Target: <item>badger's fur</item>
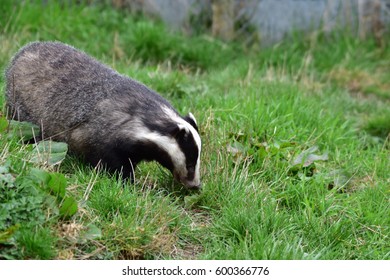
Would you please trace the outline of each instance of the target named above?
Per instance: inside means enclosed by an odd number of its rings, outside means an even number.
[[[171,171],[176,179],[188,187],[200,187],[200,164],[201,142],[195,118],[191,113],[182,118],[167,100],[141,83],[122,75],[75,48],[58,42],[34,42],[24,47],[15,55],[6,71],[6,103],[9,117],[22,121],[28,121],[41,126],[41,139],[51,139],[68,143],[70,151],[81,156],[88,162],[94,165],[101,163],[111,172],[120,172],[125,177],[133,178],[135,165],[143,160],[155,160]]]

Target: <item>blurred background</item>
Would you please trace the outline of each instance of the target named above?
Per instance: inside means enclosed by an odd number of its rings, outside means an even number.
[[[381,41],[386,25],[390,20],[390,1],[386,0],[249,0],[114,0],[110,1],[98,0],[90,0],[90,4],[102,2],[106,4],[111,4],[117,8],[127,10],[137,14],[141,13],[147,16],[160,19],[174,30],[180,30],[188,34],[193,34],[199,32],[210,32],[214,36],[227,41],[238,39],[242,40],[246,43],[260,42],[265,45],[271,45],[292,34],[297,31],[313,32],[319,30],[330,32],[339,29],[347,29],[362,38],[373,33],[377,40]]]

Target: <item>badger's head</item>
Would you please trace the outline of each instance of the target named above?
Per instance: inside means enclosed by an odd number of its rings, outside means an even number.
[[[159,121],[153,118],[147,119],[140,121],[133,122],[130,130],[132,135],[143,144],[144,151],[149,160],[155,160],[165,167],[170,170],[176,180],[180,182],[188,188],[201,188],[200,169],[201,142],[196,121],[194,117],[191,113],[184,117],[179,116],[174,110],[167,107],[163,107],[163,113],[160,117]]]
[[[201,141],[199,134],[197,123],[195,117],[190,113],[184,117],[179,116],[178,114],[168,107],[163,107],[164,114],[170,124],[168,129],[169,137],[163,137],[158,140],[160,147],[164,149],[168,156],[167,161],[161,161],[160,163],[171,171],[175,179],[184,185],[189,188],[201,188],[200,169]]]
[[[171,171],[176,180],[190,188],[201,188],[200,170],[201,141],[198,130],[196,119],[190,112],[186,117],[178,120],[177,127],[173,130],[172,135],[177,143],[177,147],[170,152],[172,159],[173,167]]]

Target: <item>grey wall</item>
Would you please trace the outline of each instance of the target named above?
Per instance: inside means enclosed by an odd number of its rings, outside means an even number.
[[[347,27],[358,34],[362,19],[365,17],[366,7],[372,1],[376,1],[380,2],[381,8],[381,21],[385,23],[390,23],[390,0],[236,0],[238,4],[245,7],[238,16],[245,16],[250,19],[250,23],[257,28],[259,34],[252,34],[260,38],[262,44],[271,44],[277,42],[289,34],[293,31],[312,31],[321,28],[329,31],[339,27]],[[143,11],[150,14],[157,15],[173,29],[182,30],[187,30],[191,28],[189,22],[189,14],[200,16],[206,9],[210,9],[210,0],[143,0]]]
[[[328,30],[332,29],[337,25],[340,20],[345,21],[345,17],[339,17],[339,13],[343,13],[342,0],[331,1],[323,0],[264,0],[259,2],[256,14],[252,20],[259,29],[261,38],[266,42],[277,42],[292,31],[297,30],[314,30],[320,28],[322,21],[326,25]]]

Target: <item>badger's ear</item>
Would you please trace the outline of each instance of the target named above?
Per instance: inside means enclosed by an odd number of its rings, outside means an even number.
[[[186,126],[182,124],[177,124],[177,125],[173,131],[173,137],[177,139],[181,139],[186,137],[189,133],[189,128]]]
[[[190,124],[198,131],[197,121],[196,120],[193,114],[191,112],[186,116],[183,118]]]

